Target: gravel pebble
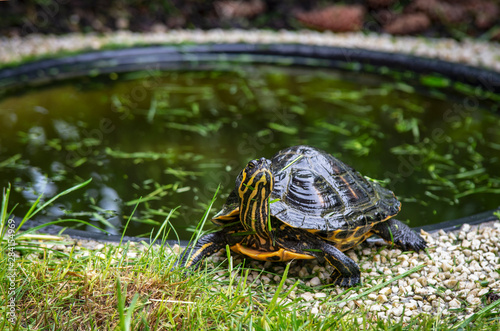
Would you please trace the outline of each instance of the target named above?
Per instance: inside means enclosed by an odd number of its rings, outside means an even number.
[[[384,303],[388,301],[388,299],[386,295],[378,295],[376,299],[378,303]]]
[[[306,301],[312,301],[314,299],[314,295],[310,292],[306,292],[301,295],[301,297]]]
[[[398,307],[394,308],[390,310],[390,314],[396,316],[394,317],[398,317],[402,315],[403,311],[403,307]]]
[[[444,280],[444,285],[448,288],[450,289],[455,287],[457,285],[458,281],[457,279],[450,279],[445,281]]]
[[[452,308],[460,308],[461,306],[461,305],[460,301],[455,298],[456,299],[451,300],[449,303],[449,307]]]
[[[311,287],[312,286],[317,286],[321,285],[321,280],[317,277],[312,278],[309,282]]]
[[[328,296],[326,293],[318,292],[319,293],[315,293],[314,296],[317,300],[318,299],[324,298]]]
[[[444,261],[441,263],[441,267],[444,272],[450,271],[452,268],[450,264],[446,261]]]

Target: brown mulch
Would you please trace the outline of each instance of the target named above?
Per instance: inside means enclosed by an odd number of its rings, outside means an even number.
[[[0,34],[4,36],[23,36],[30,33],[59,34],[74,32],[106,32],[123,29],[137,32],[164,31],[171,29],[211,29],[215,28],[266,29],[279,29],[296,30],[306,28],[339,32],[351,31],[382,32],[400,35],[417,34],[432,37],[481,37],[485,39],[500,39],[500,0],[393,0],[309,1],[289,0],[285,1],[273,0],[222,0],[210,1],[188,0],[155,1],[133,0],[114,0],[108,1],[84,0],[66,1],[54,0],[42,1],[38,0],[12,1],[0,1],[0,11],[2,15],[0,22]]]

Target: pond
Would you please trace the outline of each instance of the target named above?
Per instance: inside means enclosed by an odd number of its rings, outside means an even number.
[[[279,149],[298,144],[309,144],[329,152],[365,175],[378,180],[393,191],[402,202],[402,209],[397,218],[414,226],[431,224],[475,214],[498,207],[500,188],[500,124],[498,95],[482,96],[466,85],[427,76],[415,82],[400,76],[320,68],[309,68],[263,65],[241,65],[222,69],[116,73],[70,80],[9,95],[0,100],[0,187],[12,186],[11,203],[18,203],[14,213],[21,217],[39,196],[45,201],[68,188],[91,178],[90,184],[57,200],[53,205],[36,216],[39,220],[79,219],[91,222],[112,233],[119,233],[140,199],[126,235],[143,236],[158,228],[171,212],[170,221],[181,239],[188,239],[203,215],[219,185],[220,190],[210,216],[219,210],[234,185],[235,178],[249,160],[261,157],[271,158]]]

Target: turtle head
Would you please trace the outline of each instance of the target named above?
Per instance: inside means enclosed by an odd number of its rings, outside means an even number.
[[[274,185],[274,179],[271,170],[271,161],[264,158],[257,160],[251,160],[242,172],[242,179],[238,190],[240,198],[243,200],[249,197],[257,199],[268,198],[270,195]]]
[[[249,231],[254,231],[262,237],[268,236],[267,224],[269,209],[269,198],[273,189],[274,183],[274,179],[271,170],[271,161],[263,158],[257,160],[253,160],[249,162],[241,174],[241,182],[238,188],[238,192],[240,203],[240,219],[244,226]]]

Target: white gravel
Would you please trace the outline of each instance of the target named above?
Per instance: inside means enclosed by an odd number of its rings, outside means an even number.
[[[165,32],[145,33],[136,33],[125,31],[112,32],[103,35],[91,34],[70,34],[61,36],[41,35],[30,35],[26,37],[0,38],[0,63],[16,63],[27,58],[46,56],[63,51],[97,50],[110,45],[119,45],[123,46],[157,44],[204,43],[232,43],[236,42],[253,43],[294,43],[367,49],[392,52],[396,52],[446,60],[452,62],[465,63],[475,66],[486,67],[500,72],[500,47],[498,43],[492,43],[470,40],[465,40],[460,42],[450,39],[433,39],[417,37],[396,37],[389,35],[354,33],[337,33],[308,31],[275,31],[253,30],[222,30],[216,29],[207,31],[197,30],[173,30]]]
[[[374,317],[390,320],[408,322],[413,318],[420,315],[439,315],[446,317],[453,315],[459,320],[463,320],[482,309],[491,302],[491,294],[500,295],[500,222],[471,227],[466,224],[456,233],[446,233],[441,230],[433,234],[420,232],[430,246],[425,253],[405,252],[385,246],[381,247],[376,243],[363,244],[345,253],[360,265],[363,285],[354,291],[346,291],[342,288],[329,286],[327,282],[331,267],[320,264],[316,260],[298,261],[292,262],[287,282],[290,285],[297,281],[303,284],[290,293],[290,300],[298,297],[302,298],[304,308],[325,317],[334,312],[341,311],[352,314],[362,311],[367,311]],[[261,282],[268,285],[270,291],[275,290],[280,277],[270,276],[283,274],[283,265],[250,261],[250,268],[260,269],[265,268],[265,274],[258,271],[251,273],[252,286],[262,286]],[[419,270],[364,295],[365,292],[411,270],[411,269],[420,266]],[[215,265],[226,259],[226,252],[209,258]],[[227,282],[224,272],[220,272],[220,282]],[[241,258],[235,255],[233,265],[242,262]],[[495,308],[500,314],[500,307]]]

